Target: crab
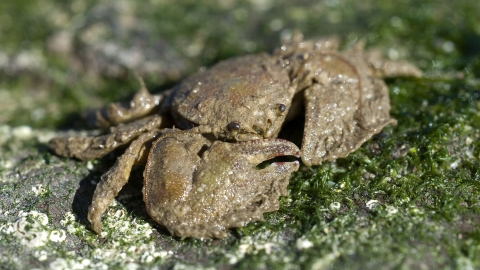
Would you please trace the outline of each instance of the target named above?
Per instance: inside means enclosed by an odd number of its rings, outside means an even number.
[[[143,195],[149,217],[168,229],[171,234],[181,237],[208,238],[223,238],[227,236],[227,229],[242,226],[249,222],[263,220],[263,213],[279,210],[279,196],[287,196],[287,187],[290,175],[301,166],[298,160],[275,160],[281,156],[300,157],[304,165],[311,166],[344,157],[361,146],[365,141],[388,125],[397,123],[389,116],[390,104],[388,90],[381,77],[406,76],[421,76],[419,69],[407,62],[387,60],[377,51],[364,49],[363,41],[344,51],[338,51],[339,40],[336,36],[312,40],[292,39],[270,54],[264,53],[243,56],[223,61],[206,70],[202,70],[184,79],[170,90],[157,95],[150,94],[143,83],[136,95],[126,103],[114,103],[93,112],[93,118],[99,126],[110,126],[110,134],[87,137],[59,137],[51,140],[48,145],[56,155],[87,160],[102,157],[123,145],[128,146],[112,168],[101,177],[88,212],[88,219],[96,233],[101,234],[101,217],[128,180],[133,165],[145,165]],[[301,150],[293,142],[278,138],[282,125],[303,113],[305,119]]]

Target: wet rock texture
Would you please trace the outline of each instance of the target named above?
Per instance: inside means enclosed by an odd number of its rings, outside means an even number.
[[[101,2],[75,1],[67,4],[52,0],[44,0],[31,3],[4,1],[0,3],[0,152],[0,264],[7,269],[63,269],[152,268],[169,267],[179,269],[192,267],[243,268],[294,268],[299,266],[320,269],[330,266],[338,268],[451,267],[474,269],[480,267],[478,234],[479,190],[477,169],[479,162],[478,80],[479,4],[475,1],[406,1],[402,2],[306,1],[294,4],[290,1],[226,1],[207,3],[180,3],[174,6],[168,1],[105,1]],[[128,183],[104,215],[102,239],[88,229],[87,212],[101,174],[113,165],[116,155],[107,155],[99,161],[78,161],[60,158],[49,153],[46,148],[47,140],[60,135],[99,135],[100,131],[86,131],[80,116],[84,109],[131,97],[138,86],[133,71],[144,78],[149,89],[157,94],[187,74],[233,56],[270,50],[299,29],[307,39],[336,33],[344,37],[345,47],[365,37],[368,46],[380,47],[391,60],[406,59],[425,71],[425,78],[387,80],[392,106],[391,115],[398,120],[398,126],[386,129],[349,157],[312,168],[302,167],[290,180],[287,198],[280,200],[279,211],[265,216],[266,221],[229,231],[226,239],[207,241],[175,238],[148,217],[142,197],[142,168],[134,168]],[[293,124],[286,132],[299,128]]]

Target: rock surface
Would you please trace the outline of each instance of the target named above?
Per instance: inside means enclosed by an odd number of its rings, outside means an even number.
[[[298,3],[271,0],[188,2],[173,5],[168,1],[71,1],[42,0],[31,2],[0,1],[0,181],[0,264],[6,269],[104,269],[118,267],[126,269],[268,268],[311,269],[338,268],[358,269],[373,268],[449,268],[474,269],[480,267],[480,187],[479,164],[480,54],[478,50],[480,42],[480,4],[473,0],[452,1],[362,1],[302,1]],[[367,44],[391,49],[385,52],[392,59],[407,59],[427,73],[423,79],[397,79],[388,81],[392,103],[392,114],[400,124],[387,129],[348,158],[313,168],[303,168],[290,180],[289,197],[282,200],[279,211],[265,216],[267,221],[231,231],[226,239],[209,241],[173,238],[147,216],[141,193],[141,168],[136,171],[103,220],[104,238],[99,238],[87,228],[86,212],[99,176],[113,164],[114,158],[110,156],[95,161],[77,161],[57,157],[47,152],[45,143],[54,135],[89,133],[80,117],[83,110],[132,95],[138,87],[133,72],[140,73],[153,91],[160,91],[190,72],[232,56],[273,49],[279,40],[293,34],[298,28],[307,38],[336,33],[343,36],[348,44],[365,37]]]

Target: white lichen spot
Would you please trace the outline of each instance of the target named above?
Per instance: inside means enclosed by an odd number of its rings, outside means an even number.
[[[393,60],[397,60],[399,57],[399,53],[397,49],[391,48],[390,48],[387,53],[389,58]]]
[[[224,256],[228,259],[228,263],[232,265],[237,263],[239,260],[239,258],[234,254],[229,254],[231,253],[227,254]]]
[[[269,24],[270,30],[274,31],[278,31],[281,30],[284,24],[282,20],[278,18],[271,20]]]
[[[86,165],[86,168],[91,171],[95,168],[94,167],[93,164],[91,160],[89,160]]]
[[[51,230],[48,225],[48,217],[44,214],[36,211],[26,212],[20,211],[17,220],[2,227],[2,232],[6,234],[10,234],[14,236],[19,239],[21,244],[30,247],[38,247],[46,245],[50,241],[60,242],[65,240],[65,233],[61,230]]]
[[[13,162],[9,161],[11,160],[7,160],[3,161],[2,159],[2,167],[6,168],[4,169],[9,169],[13,168],[13,164],[14,166]]]
[[[196,265],[188,265],[181,263],[177,262],[174,267],[173,269],[176,270],[215,270],[215,268],[211,267],[203,267]]]
[[[455,259],[456,265],[458,269],[471,270],[476,269],[473,264],[471,260],[467,257],[461,256]]]
[[[172,255],[173,253],[172,251],[168,251],[152,252],[146,251],[142,256],[140,260],[143,263],[149,263],[155,260],[160,259],[164,259]]]
[[[198,40],[198,41],[192,43],[187,46],[186,46],[185,50],[186,54],[190,57],[194,57],[200,54],[204,48],[205,43],[204,45],[203,41]]]
[[[325,269],[329,268],[331,264],[334,260],[340,256],[340,254],[338,251],[334,251],[334,252],[328,254],[316,260],[311,267],[311,269],[319,270],[321,269]]]
[[[342,205],[338,202],[333,202],[329,204],[329,208],[330,210],[335,212],[336,211],[340,210],[341,206]]]
[[[42,131],[40,132],[34,132],[37,138],[40,143],[46,143],[52,139],[53,138],[57,136],[58,136],[58,134],[52,131]]]
[[[410,214],[414,215],[415,216],[420,216],[424,214],[424,211],[414,206],[411,206],[409,209]]]
[[[66,227],[66,231],[71,234],[76,234],[84,230],[84,227],[80,225],[80,224],[76,222],[76,218],[74,214],[70,212],[66,212],[64,216],[60,223],[62,226]]]
[[[139,269],[141,266],[137,264],[128,264],[129,262],[152,263],[172,255],[173,251],[157,250],[154,241],[151,237],[152,229],[148,223],[139,222],[131,217],[125,209],[110,206],[102,221],[103,227],[102,235],[106,241],[102,244],[96,246],[91,255],[96,260],[106,263],[107,265],[120,263],[128,269]],[[75,217],[71,214],[67,214],[61,224],[67,224],[73,221]]]
[[[465,144],[468,145],[469,145],[473,142],[472,138],[468,137],[465,139]]]
[[[333,187],[337,184],[335,182],[331,181],[327,181],[326,185],[327,183],[327,186],[332,187]]]
[[[449,168],[453,170],[457,169],[460,162],[460,160],[455,160],[457,161],[452,162],[449,167],[451,167]]]
[[[48,255],[47,251],[43,250],[36,250],[33,252],[33,256],[38,259],[36,260],[43,261],[44,261],[48,259]]]
[[[66,235],[65,231],[61,230],[54,230],[50,232],[49,240],[53,242],[61,242],[65,241],[66,237]]]
[[[387,214],[387,216],[390,216],[388,217],[396,215],[398,213],[398,209],[393,206],[387,206],[386,208]]]
[[[12,129],[12,135],[15,137],[22,139],[27,139],[32,137],[32,128],[28,126],[19,126]]]
[[[85,266],[87,266],[91,264],[91,261],[90,260],[85,258],[86,259],[81,260],[81,264]]]
[[[366,207],[370,210],[372,211],[376,209],[374,208],[377,208],[380,204],[378,200],[368,200],[370,201],[366,202]]]
[[[43,186],[42,184],[37,184],[32,186],[32,192],[37,196],[41,196],[46,194],[47,192],[47,191]]]
[[[68,257],[60,256],[64,259],[57,259],[50,264],[50,268],[55,269],[108,269],[115,265],[122,265],[124,269],[138,269],[142,267],[137,263],[154,263],[172,255],[173,251],[163,250],[157,250],[154,241],[150,236],[152,233],[152,227],[147,223],[138,222],[129,215],[127,211],[117,204],[117,206],[109,208],[102,221],[105,242],[98,243],[98,238],[91,233],[85,226],[77,222],[74,214],[70,212],[65,213],[60,225],[65,227],[67,232],[82,238],[91,243],[94,247],[90,255],[92,260],[82,258],[77,256],[75,252],[69,253]],[[59,242],[64,241],[66,237],[66,233],[60,230],[50,230],[48,236],[50,241],[55,241]]]
[[[246,237],[241,240],[242,244],[239,245],[237,251],[233,254],[227,254],[226,256],[229,260],[230,265],[231,264],[235,264],[241,259],[245,257],[245,255],[251,253],[253,250],[253,242],[251,238],[252,237]]]
[[[410,198],[408,197],[404,197],[406,198],[402,198],[398,200],[398,203],[401,204],[405,204],[409,202],[410,202]]]
[[[255,243],[255,247],[254,245],[256,252],[257,252],[261,250],[264,250],[266,254],[271,254],[272,250],[276,245],[276,244],[271,242],[268,242],[264,243]]]
[[[107,266],[102,263],[93,265],[89,259],[86,259],[78,257],[79,258],[58,258],[49,265],[51,270],[52,269],[62,269],[60,270],[66,269],[64,270],[71,269],[108,269]]]
[[[143,263],[149,263],[153,261],[154,259],[154,258],[151,254],[147,253],[146,252],[143,256],[142,254],[141,261]]]
[[[90,268],[93,269],[103,270],[107,270],[109,269],[108,265],[104,264],[106,263],[100,262],[96,262],[98,263],[93,264],[92,263]]]
[[[125,265],[125,269],[130,270],[135,270],[140,268],[140,266],[138,264],[134,263],[128,263]]]
[[[449,53],[453,52],[455,49],[455,45],[452,41],[446,40],[448,41],[443,42],[442,46],[441,46],[444,52]]]
[[[279,249],[282,245],[287,244],[286,242],[282,243],[282,242],[276,234],[269,232],[270,233],[265,232],[254,236],[250,236],[242,238],[240,243],[237,249],[233,253],[229,253],[224,256],[228,259],[230,264],[234,264],[244,258],[247,254],[252,255],[258,254],[260,252],[264,252],[267,254],[276,254],[274,251]]]
[[[298,238],[296,242],[296,248],[299,250],[307,249],[313,247],[313,243],[309,240],[302,237],[303,238]]]
[[[169,250],[171,251],[165,251],[155,252],[153,253],[154,257],[165,258],[169,257],[169,256],[173,255],[173,251]]]
[[[113,216],[116,218],[120,218],[119,219],[125,216],[125,211],[121,210],[117,210],[114,214]]]
[[[50,268],[53,269],[68,269],[69,266],[66,260],[62,258],[58,258],[54,261],[50,263]]]

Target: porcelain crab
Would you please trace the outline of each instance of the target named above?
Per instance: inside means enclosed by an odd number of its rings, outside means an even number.
[[[58,155],[86,160],[101,157],[122,145],[129,145],[111,169],[100,178],[87,216],[95,232],[101,233],[101,216],[128,180],[132,166],[145,163],[143,195],[149,215],[173,234],[182,237],[209,238],[222,238],[227,236],[226,229],[241,226],[250,221],[263,220],[263,213],[278,210],[278,197],[287,195],[287,187],[290,174],[299,168],[299,161],[274,161],[263,169],[258,164],[279,156],[298,156],[306,166],[318,165],[327,160],[332,160],[346,156],[387,125],[396,123],[389,115],[390,104],[387,86],[379,77],[404,76],[420,76],[421,72],[414,66],[406,62],[387,60],[377,52],[364,50],[362,41],[345,51],[337,51],[339,40],[335,36],[313,40],[291,40],[270,54],[264,53],[243,56],[223,61],[210,68],[191,75],[167,92],[156,95],[151,95],[143,85],[138,93],[127,103],[113,103],[93,114],[96,122],[101,126],[112,126],[109,134],[95,137],[62,137],[51,140],[48,146]],[[304,134],[300,149],[290,141],[277,138],[283,124],[300,113],[305,113]]]

